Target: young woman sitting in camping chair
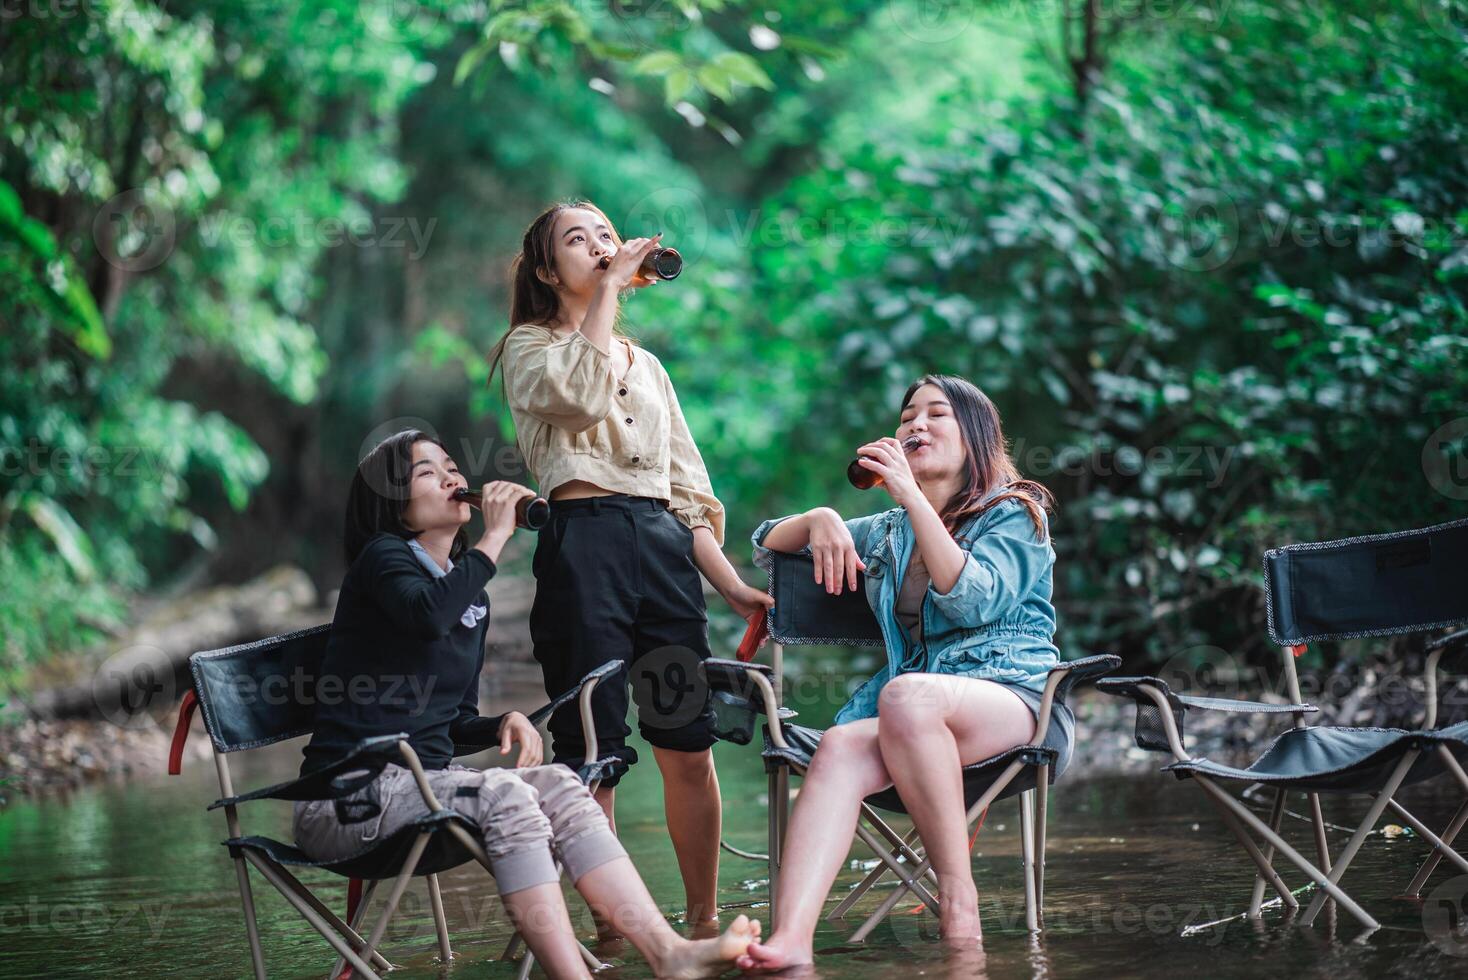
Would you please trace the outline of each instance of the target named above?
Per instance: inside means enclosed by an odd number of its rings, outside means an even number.
[[[904,395],[896,436],[859,447],[860,466],[877,475],[897,508],[848,521],[828,507],[765,522],[753,533],[757,564],[769,568],[771,551],[794,552],[810,546],[816,580],[832,594],[857,587],[857,571],[865,572],[867,596],[887,642],[888,664],[858,689],[819,741],[793,812],[778,883],[780,899],[769,943],[752,943],[738,965],[747,969],[776,969],[811,962],[813,933],[825,898],[846,856],[863,799],[894,785],[917,829],[939,879],[940,931],[947,942],[970,947],[982,934],[970,864],[962,768],[1034,739],[1047,672],[1058,663],[1051,592],[1054,557],[1047,530],[1048,490],[1020,477],[1008,455],[996,407],[977,387],[962,378],[929,375],[914,383]],[[1057,701],[1042,743],[1057,750],[1056,774],[1070,761],[1075,716]]]
[[[559,765],[542,766],[541,736],[519,711],[489,719],[478,714],[478,690],[487,628],[488,599],[483,590],[515,525],[515,504],[532,491],[515,483],[493,482],[482,490],[483,535],[470,547],[465,532],[470,506],[453,498],[466,481],[440,441],[415,429],[386,438],[360,463],[349,492],[344,534],[349,570],[342,584],[322,672],[345,697],[317,697],[313,735],[304,752],[303,775],[335,762],[363,738],[406,732],[437,798],[478,824],[508,914],[549,976],[588,977],[559,886],[558,858],[589,905],[631,941],[661,976],[702,976],[727,966],[760,932],[759,923],[740,915],[721,937],[686,941],[669,926],[610,828],[605,814],[573,770]],[[343,801],[298,802],[293,825],[297,846],[316,859],[342,859],[424,815],[428,810],[410,769],[389,764],[376,780]],[[498,743],[504,755],[518,742],[518,769],[479,770],[451,764],[456,746]]]

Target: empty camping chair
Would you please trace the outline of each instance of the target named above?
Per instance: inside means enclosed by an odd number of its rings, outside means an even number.
[[[769,591],[776,601],[767,618],[756,622],[741,649],[741,656],[753,651],[756,631],[767,629],[772,642],[773,666],[713,658],[703,664],[721,738],[744,745],[751,741],[756,717],[765,717],[763,755],[769,780],[768,852],[771,912],[778,901],[778,879],[789,812],[789,776],[804,774],[824,732],[791,723],[793,713],[782,706],[783,646],[799,644],[882,645],[880,630],[863,595],[864,577],[858,574],[858,589],[834,597],[814,582],[810,555],[774,552]],[[1119,667],[1120,658],[1104,654],[1059,664],[1048,675],[1034,740],[963,768],[968,822],[971,826],[997,800],[1019,795],[1022,855],[1027,927],[1033,931],[1041,930],[1047,801],[1056,751],[1041,744],[1054,703],[1064,703],[1073,686]],[[862,806],[855,834],[881,861],[826,918],[843,917],[866,892],[891,872],[900,882],[851,937],[862,942],[909,890],[936,914],[938,901],[926,883],[937,883],[915,831],[903,837],[877,813],[907,813],[894,788],[867,797]]]
[[[1136,742],[1142,748],[1172,753],[1174,761],[1163,769],[1195,782],[1215,806],[1258,870],[1248,915],[1258,917],[1265,887],[1272,887],[1287,908],[1299,905],[1272,864],[1276,850],[1320,887],[1300,922],[1311,924],[1328,896],[1370,929],[1378,925],[1338,884],[1385,809],[1390,807],[1433,847],[1433,857],[1413,882],[1419,888],[1440,858],[1468,873],[1468,862],[1393,798],[1401,787],[1448,772],[1468,791],[1462,763],[1468,756],[1468,723],[1435,730],[1436,698],[1429,696],[1427,727],[1418,730],[1306,726],[1304,717],[1317,709],[1302,702],[1294,661],[1311,642],[1356,637],[1382,637],[1433,630],[1468,621],[1468,519],[1423,529],[1288,546],[1266,552],[1264,562],[1269,635],[1282,648],[1287,705],[1186,696],[1153,677],[1109,678],[1098,683],[1099,689],[1137,703]],[[1289,714],[1294,725],[1273,739],[1253,762],[1243,769],[1188,754],[1184,732],[1185,713],[1197,709]],[[1365,794],[1374,799],[1342,852],[1332,859],[1319,804],[1320,793]],[[1316,862],[1309,861],[1279,835],[1287,792],[1305,794],[1313,824]],[[1267,824],[1219,784],[1228,779],[1275,789]],[[1429,660],[1429,694],[1435,693],[1435,671],[1442,652],[1463,640],[1460,634],[1436,642]],[[1456,817],[1445,838],[1455,835],[1464,822]],[[1248,835],[1251,830],[1263,840],[1263,849]]]
[[[169,773],[178,775],[193,711],[201,707],[219,780],[221,797],[207,808],[224,810],[229,837],[224,842],[235,865],[255,977],[262,980],[266,975],[248,869],[252,866],[331,946],[339,956],[333,977],[347,964],[364,978],[393,968],[377,948],[410,880],[425,876],[443,962],[450,960],[451,951],[437,874],[473,860],[489,868],[478,825],[436,800],[405,733],[366,738],[344,759],[310,775],[246,793],[235,793],[227,756],[311,733],[316,685],[331,626],[324,626],[190,656],[192,686],[182,702],[170,754]],[[423,817],[347,860],[318,862],[292,845],[263,836],[244,836],[238,814],[241,803],[263,799],[293,801],[342,799],[373,781],[390,762],[413,770],[427,810]],[[580,772],[583,781],[594,784],[622,763],[615,759],[597,760],[594,730],[590,724],[590,695],[598,682],[624,665],[618,660],[592,671],[574,688],[528,717],[537,725],[559,707],[578,697],[587,736],[587,763]],[[352,880],[346,921],[337,916],[290,871],[290,867],[323,869]],[[359,930],[375,884],[391,880],[391,887],[376,924],[365,940]],[[456,746],[456,756],[481,751],[487,746]],[[357,895],[361,881],[367,882],[366,894]],[[591,965],[600,966],[590,953],[583,951]],[[521,973],[528,973],[529,954]]]

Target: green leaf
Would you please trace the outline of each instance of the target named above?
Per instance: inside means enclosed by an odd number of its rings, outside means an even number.
[[[730,51],[722,53],[713,59],[712,63],[722,70],[727,77],[739,83],[768,90],[774,88],[774,83],[761,66],[750,56],[741,52]]]
[[[39,494],[26,494],[20,507],[31,519],[34,524],[52,540],[59,554],[80,581],[90,581],[95,573],[92,544],[90,540],[66,509],[50,498]]]
[[[643,56],[630,66],[629,71],[636,75],[664,75],[679,67],[682,62],[680,56],[675,52],[663,50],[650,53]]]

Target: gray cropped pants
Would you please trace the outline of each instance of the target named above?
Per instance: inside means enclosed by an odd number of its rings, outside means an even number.
[[[562,765],[546,765],[532,768],[479,770],[455,765],[425,773],[438,801],[479,824],[493,874],[502,895],[559,880],[554,861],[559,858],[575,883],[584,873],[627,854],[610,829],[605,814],[572,769]],[[302,801],[295,804],[293,830],[297,846],[317,860],[342,860],[358,853],[429,812],[410,770],[390,763],[375,781],[345,799],[346,811],[377,808],[377,813],[364,820],[342,823],[335,801]]]

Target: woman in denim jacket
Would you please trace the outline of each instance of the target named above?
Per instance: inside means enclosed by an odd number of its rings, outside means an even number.
[[[970,863],[961,768],[1033,739],[1046,673],[1058,663],[1052,595],[1053,553],[1045,513],[1053,500],[1042,485],[1022,480],[1008,455],[996,408],[978,388],[960,377],[928,375],[915,382],[904,395],[897,435],[859,447],[863,466],[878,475],[897,508],[846,522],[830,507],[765,522],[753,534],[756,563],[769,570],[771,551],[805,552],[813,556],[815,580],[833,594],[856,587],[856,572],[865,572],[867,596],[886,640],[887,664],[856,691],[819,742],[793,813],[779,885],[782,899],[769,943],[751,945],[740,966],[773,969],[811,962],[813,931],[826,896],[847,854],[863,797],[895,785],[921,836],[939,883],[940,929],[946,941],[967,946],[982,936]],[[1069,763],[1075,722],[1069,708],[1055,704],[1044,742],[1058,751],[1056,775]],[[919,444],[907,454],[901,446],[915,437]]]

